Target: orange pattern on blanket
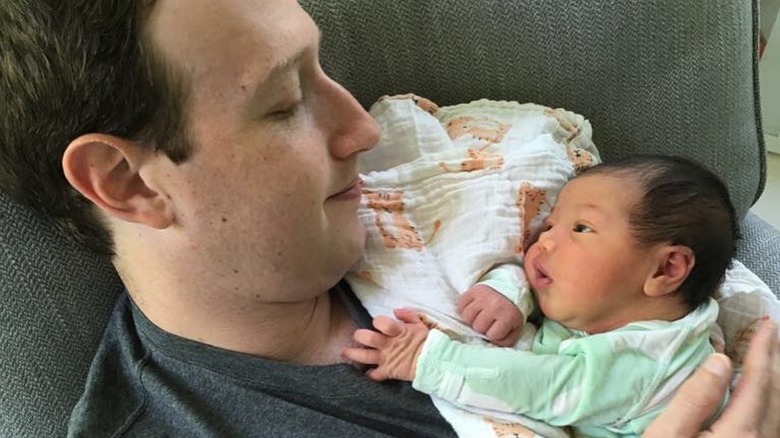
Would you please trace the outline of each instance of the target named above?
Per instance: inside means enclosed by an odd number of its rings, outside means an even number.
[[[524,181],[519,189],[516,204],[520,217],[520,221],[523,227],[521,237],[515,252],[518,254],[523,254],[525,249],[529,246],[534,237],[531,233],[530,224],[540,213],[542,205],[547,204],[547,194],[546,190],[536,188],[530,183]]]
[[[465,116],[454,118],[447,123],[446,130],[450,138],[454,140],[464,135],[469,134],[477,139],[493,143],[500,143],[512,126],[511,124],[504,124],[494,120],[488,119],[478,119],[474,117]]]
[[[495,434],[499,438],[534,438],[536,434],[521,424],[517,423],[501,423],[484,416],[486,422],[490,424]]]
[[[582,133],[582,127],[574,123],[566,117],[563,110],[547,108],[544,112],[546,116],[550,117],[556,120],[559,125],[567,134],[565,141],[568,159],[571,161],[574,167],[575,173],[579,173],[583,170],[592,166],[595,164],[595,157],[589,152],[580,148],[575,147],[571,147],[571,143]]]
[[[428,113],[432,115],[439,111],[439,106],[432,101],[426,98],[415,95],[412,95],[412,99],[417,106]]]
[[[459,168],[455,169],[450,168],[444,163],[438,163],[446,172],[468,172],[489,169],[500,169],[504,163],[503,156],[485,150],[494,144],[501,142],[512,126],[511,124],[504,124],[491,119],[479,119],[468,116],[453,118],[446,125],[446,130],[450,138],[454,140],[467,134],[486,143],[479,149],[471,148],[467,149],[468,157],[460,163]]]
[[[544,112],[546,116],[551,117],[556,120],[562,129],[568,134],[565,140],[567,145],[577,137],[581,134],[581,126],[576,125],[566,118],[563,111],[549,108],[546,108]]]
[[[458,169],[452,169],[442,162],[438,165],[447,172],[468,172],[488,169],[490,170],[499,169],[503,166],[504,162],[503,156],[484,150],[493,144],[489,143],[479,149],[474,149],[470,148],[467,150],[468,158],[462,161]]]
[[[363,194],[368,207],[376,212],[375,223],[385,246],[392,249],[397,248],[412,249],[420,252],[435,236],[441,226],[441,221],[437,220],[434,224],[434,230],[429,240],[425,242],[421,239],[416,229],[409,221],[404,212],[403,192],[379,193],[364,189]],[[386,226],[385,219],[389,219],[391,227]]]
[[[357,272],[354,274],[359,278],[372,283],[377,284],[371,271],[365,270]]]
[[[567,152],[568,158],[572,163],[574,167],[575,173],[578,174],[585,169],[592,167],[595,163],[595,157],[590,153],[580,148],[570,148]]]

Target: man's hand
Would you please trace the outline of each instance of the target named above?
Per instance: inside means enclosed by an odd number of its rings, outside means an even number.
[[[766,321],[753,337],[744,364],[742,376],[725,411],[709,430],[700,432],[701,425],[715,412],[727,389],[731,375],[731,366],[727,357],[721,354],[714,354],[683,384],[670,404],[645,432],[643,438],[707,437],[712,438],[775,438],[780,437],[780,349],[776,325]]]
[[[363,329],[356,330],[353,336],[354,340],[367,348],[353,347],[345,347],[342,353],[346,358],[359,363],[377,366],[365,373],[368,377],[376,381],[391,379],[413,381],[415,376],[417,360],[429,330],[417,313],[409,309],[395,309],[394,314],[400,321],[382,316],[374,318],[373,325],[378,331]]]
[[[518,340],[522,330],[523,316],[519,309],[507,298],[490,287],[483,285],[477,285],[472,287],[460,297],[457,304],[460,316],[477,332],[483,335],[494,344],[504,347],[512,347]]]

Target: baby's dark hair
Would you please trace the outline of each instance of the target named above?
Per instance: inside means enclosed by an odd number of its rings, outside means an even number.
[[[740,233],[737,217],[726,186],[714,173],[695,161],[680,157],[657,155],[636,155],[619,160],[603,163],[583,171],[578,177],[598,175],[612,175],[630,178],[639,183],[644,195],[635,205],[629,219],[631,228],[639,244],[645,246],[668,242],[675,245],[685,245],[693,251],[695,258],[694,267],[679,289],[685,303],[692,311],[707,300],[721,283],[735,253]]]

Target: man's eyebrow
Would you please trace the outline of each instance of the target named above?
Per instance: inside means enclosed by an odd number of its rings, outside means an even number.
[[[314,45],[309,45],[290,56],[279,61],[273,66],[266,78],[266,81],[285,72],[305,58],[314,54],[316,54],[319,49],[322,33],[318,27],[317,32],[317,43]]]

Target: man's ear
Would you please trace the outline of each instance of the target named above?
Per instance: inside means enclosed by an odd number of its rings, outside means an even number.
[[[647,278],[644,288],[645,295],[652,297],[656,297],[668,294],[677,291],[688,276],[695,265],[695,256],[691,248],[683,245],[665,245],[658,249],[656,255],[657,264],[653,273]]]
[[[167,197],[152,188],[142,176],[142,168],[150,163],[150,158],[155,156],[154,152],[141,148],[133,141],[106,134],[87,134],[74,139],[66,149],[62,162],[65,177],[74,188],[91,201],[107,215],[129,222],[143,224],[160,229],[169,226],[173,220],[173,210]]]

